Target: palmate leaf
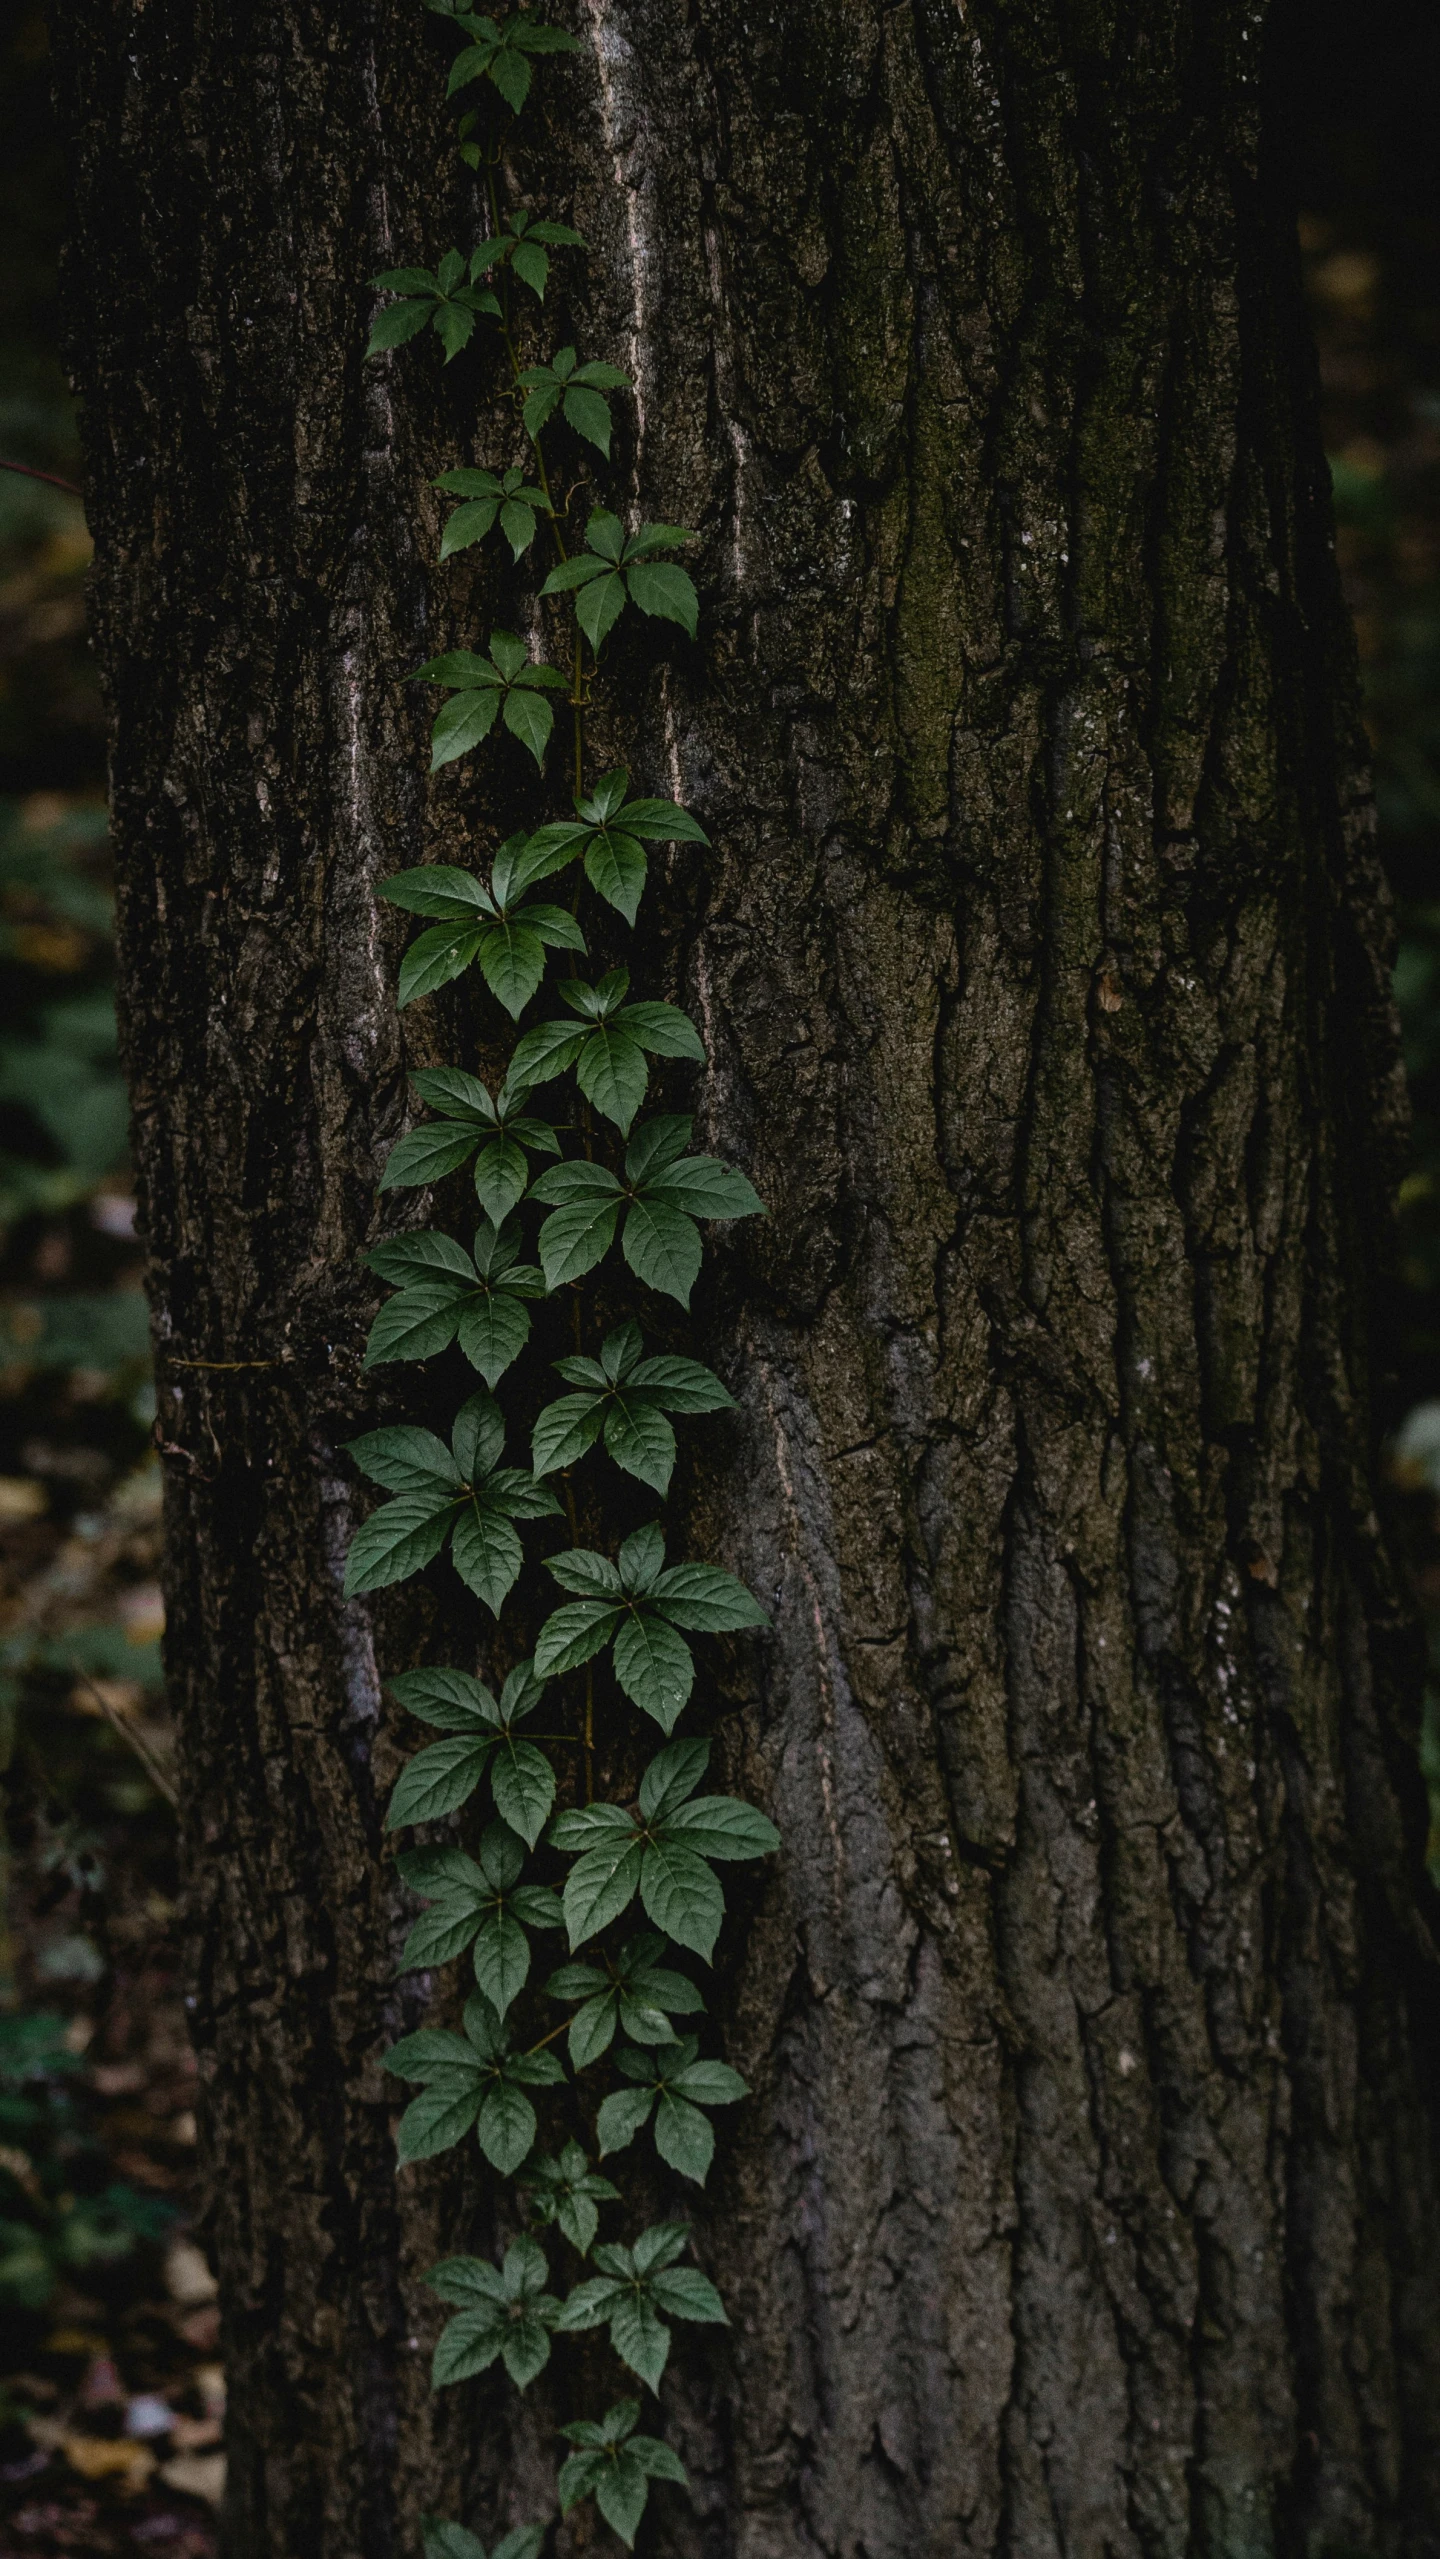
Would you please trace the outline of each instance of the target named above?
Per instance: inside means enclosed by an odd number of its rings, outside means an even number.
[[[431,2269],[424,2280],[447,2304],[458,2306],[458,2313],[443,2330],[432,2362],[432,2386],[439,2388],[482,2372],[501,2359],[512,2381],[523,2391],[549,2361],[551,2330],[559,2324],[562,2304],[547,2290],[548,2266],[541,2246],[528,2234],[511,2245],[499,2270],[484,2259],[459,2257],[446,2260]]]
[[[531,1086],[541,1084],[572,1068],[585,1098],[627,1134],[647,1089],[650,1055],[661,1055],[704,1063],[705,1049],[688,1018],[676,1007],[658,1002],[626,1002],[629,972],[617,968],[592,988],[577,979],[561,980],[557,992],[580,1018],[580,1022],[551,1021],[523,1035],[512,1058],[512,1075]]]
[[[577,620],[596,654],[628,601],[646,614],[677,621],[693,639],[698,627],[698,598],[688,573],[671,563],[659,563],[655,555],[696,538],[686,527],[644,524],[628,539],[618,518],[604,510],[595,510],[587,525],[585,550],[558,564],[547,577],[541,594],[572,592]]]
[[[437,269],[411,268],[391,269],[371,279],[374,289],[404,296],[380,312],[374,320],[366,352],[369,357],[406,342],[429,323],[441,337],[448,363],[470,340],[478,316],[500,317],[500,306],[493,292],[466,280],[466,265],[459,252],[451,250],[441,260]]]
[[[540,1704],[544,1689],[527,1660],[510,1672],[499,1700],[473,1675],[449,1668],[422,1669],[393,1676],[388,1684],[401,1706],[455,1738],[417,1753],[397,1784],[387,1818],[387,1828],[441,1817],[468,1799],[488,1766],[494,1803],[501,1820],[533,1849],[553,1805],[556,1776],[544,1752],[513,1729]]]
[[[598,2206],[606,2200],[620,2200],[619,2190],[592,2169],[580,2145],[573,2140],[567,2143],[558,2160],[543,2158],[535,2162],[523,2182],[533,2213],[543,2222],[554,2222],[583,2256],[588,2253],[598,2231]]]
[[[686,1116],[661,1115],[636,1127],[626,1152],[623,1179],[599,1164],[576,1159],[552,1166],[533,1184],[530,1197],[553,1212],[540,1228],[539,1249],[547,1285],[553,1289],[595,1267],[621,1230],[623,1255],[639,1277],[687,1307],[703,1253],[696,1218],[734,1219],[765,1212],[747,1177],[715,1158],[683,1155],[693,1124]],[[542,1026],[565,1033],[574,1042],[568,1025]]]
[[[576,818],[543,826],[527,839],[522,859],[525,879],[538,881],[580,858],[592,886],[633,925],[646,878],[646,844],[667,841],[707,843],[708,838],[697,820],[675,803],[652,798],[626,800],[629,776],[623,767],[605,775],[590,796],[576,795]]]
[[[527,431],[536,442],[557,408],[571,427],[609,458],[611,438],[611,420],[606,391],[630,387],[629,378],[612,365],[595,362],[580,364],[574,346],[560,349],[549,364],[528,368],[518,376],[518,386],[524,395],[522,416]]]
[[[421,2083],[422,2095],[408,2105],[397,2132],[400,2162],[433,2156],[452,2146],[473,2127],[482,2152],[501,2174],[512,2174],[526,2159],[536,2136],[536,2118],[525,2088],[559,2083],[564,2074],[558,2062],[549,2051],[515,2052],[506,2026],[486,1995],[478,1990],[466,2004],[463,2035],[427,2029],[402,2039],[385,2057],[384,2068],[396,2076]],[[410,1876],[427,1871],[423,1852],[398,1861]],[[469,1911],[469,1932],[473,1936],[484,1907],[478,1903]],[[469,1866],[459,1851],[438,1854]],[[411,1931],[401,1969],[419,1932]]]
[[[432,733],[432,771],[457,758],[488,736],[498,717],[529,749],[540,764],[554,723],[546,692],[568,689],[570,679],[558,669],[532,661],[523,643],[514,634],[492,630],[488,656],[468,651],[445,652],[427,661],[406,680],[456,688],[436,719]]]
[[[656,1961],[665,1948],[662,1936],[645,1931],[604,1963],[572,1963],[561,1967],[545,1985],[548,1997],[580,2001],[569,2032],[568,2047],[572,2068],[584,2068],[610,2047],[619,2024],[635,2042],[666,2043],[678,2040],[669,2020],[673,2014],[690,2014],[703,2009],[704,2002],[695,1986],[684,1976]]]
[[[688,2484],[687,2475],[677,2456],[660,2440],[635,2431],[640,2413],[637,2401],[625,2399],[612,2408],[601,2422],[579,2420],[560,2428],[561,2435],[576,2448],[561,2467],[558,2486],[562,2515],[591,2496],[602,2515],[628,2547],[632,2548],[652,2479]]]
[[[532,1442],[532,1464],[537,1477],[575,1464],[603,1437],[607,1451],[619,1465],[663,1495],[668,1487],[677,1452],[667,1412],[700,1413],[733,1407],[733,1400],[713,1373],[696,1362],[668,1355],[646,1360],[640,1326],[631,1319],[606,1336],[599,1358],[571,1357],[555,1362],[558,1373],[578,1391],[546,1407],[535,1422]]]
[[[680,2269],[674,2264],[691,2236],[684,2224],[662,2222],[641,2233],[633,2249],[606,2243],[593,2252],[597,2275],[582,2280],[567,2297],[556,2327],[566,2333],[607,2325],[615,2351],[652,2389],[657,2389],[668,2357],[671,2336],[666,2319],[728,2325],[722,2302],[709,2281],[695,2269]]]
[[[656,2146],[661,2157],[687,2179],[703,2185],[713,2160],[715,2134],[703,2110],[738,2101],[750,2092],[744,2080],[724,2062],[698,2060],[696,2038],[690,2038],[646,2052],[633,2047],[620,2047],[615,2064],[633,2084],[607,2098],[600,2108],[597,2129],[601,2158],[627,2147],[653,2114]]]
[[[427,2516],[420,2518],[424,2559],[488,2559],[484,2544],[477,2535],[458,2524]],[[491,2559],[538,2559],[545,2537],[545,2526],[521,2526],[506,2534],[495,2546]]]
[[[475,80],[489,79],[512,110],[518,112],[528,97],[532,74],[531,56],[578,49],[576,37],[520,13],[498,24],[488,17],[442,7],[440,14],[454,15],[470,39],[452,65],[447,92],[451,96]]]
[[[517,467],[497,476],[484,470],[458,469],[441,474],[431,485],[465,500],[449,517],[442,536],[440,555],[441,561],[483,539],[498,524],[517,562],[534,539],[537,512],[551,513],[544,491],[526,484],[522,473]]]
[[[551,1844],[576,1857],[564,1890],[564,1915],[572,1950],[621,1914],[638,1892],[649,1917],[665,1935],[709,1960],[723,1915],[723,1898],[709,1861],[750,1860],[773,1852],[780,1834],[762,1813],[735,1797],[693,1797],[708,1760],[708,1743],[673,1743],[652,1762],[644,1780],[637,1813],[605,1801],[561,1812],[550,1825]],[[664,2041],[654,2032],[637,2040]]]
[[[453,1341],[492,1388],[523,1347],[531,1326],[526,1301],[546,1294],[543,1274],[518,1260],[519,1233],[510,1223],[482,1226],[468,1259],[448,1238],[405,1238],[406,1250],[384,1245],[369,1257],[371,1266],[403,1280],[400,1292],[379,1311],[367,1343],[366,1366],[435,1356]],[[414,1248],[444,1246],[443,1267],[428,1261],[420,1268]],[[467,1478],[451,1475],[453,1489]]]
[[[596,1595],[558,1609],[543,1626],[534,1651],[537,1674],[547,1678],[578,1667],[613,1642],[615,1675],[630,1698],[669,1733],[687,1699],[693,1679],[693,1657],[680,1629],[708,1632],[738,1631],[768,1623],[764,1611],[736,1578],[713,1566],[689,1565],[662,1571],[663,1544],[654,1524],[625,1541],[617,1567],[584,1549],[547,1560],[547,1570],[567,1588],[576,1587],[577,1567],[592,1574]],[[600,1584],[601,1567],[615,1577],[614,1588]]]

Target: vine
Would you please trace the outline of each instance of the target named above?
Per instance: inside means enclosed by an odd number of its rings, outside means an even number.
[[[426,1973],[468,1957],[475,1981],[458,2027],[421,2027],[386,2055],[386,2069],[417,2090],[398,2125],[399,2162],[432,2158],[472,2136],[513,2197],[514,2236],[501,2258],[459,2253],[425,2278],[450,2311],[431,2366],[437,2390],[499,2366],[522,2392],[549,2363],[554,2337],[602,2330],[626,2377],[657,2394],[677,2322],[726,2323],[683,2217],[601,2241],[601,2215],[626,2199],[602,2168],[648,2134],[666,2169],[703,2185],[715,2151],[711,2113],[749,2093],[737,2071],[700,2051],[705,1999],[682,1959],[711,1960],[725,1910],[717,1864],[761,1857],[779,1844],[773,1824],[739,1798],[702,1794],[710,1743],[673,1736],[695,1682],[691,1638],[762,1626],[765,1614],[739,1580],[705,1561],[668,1562],[660,1520],[646,1519],[609,1553],[581,1542],[581,1504],[603,1519],[614,1505],[593,1470],[616,1467],[663,1503],[676,1461],[675,1421],[731,1406],[721,1381],[694,1359],[647,1347],[639,1312],[611,1322],[619,1263],[642,1288],[687,1309],[703,1256],[702,1222],[763,1213],[744,1175],[691,1145],[691,1117],[647,1108],[657,1061],[703,1064],[706,1052],[689,1018],[672,1003],[633,996],[624,965],[590,973],[590,940],[636,924],[652,843],[707,844],[699,822],[671,800],[633,796],[624,769],[587,781],[587,716],[610,632],[629,610],[697,632],[695,585],[671,555],[695,538],[684,526],[626,523],[596,499],[591,459],[565,495],[546,443],[557,427],[606,465],[623,371],[566,345],[533,362],[553,254],[585,247],[577,231],[501,199],[507,137],[543,57],[580,50],[576,38],[521,11],[502,22],[427,0],[462,38],[447,93],[461,102],[457,147],[482,184],[490,229],[472,252],[382,273],[370,355],[434,330],[450,363],[487,326],[504,350],[522,458],[445,471],[434,484],[454,500],[440,559],[499,538],[517,568],[543,536],[554,555],[537,593],[574,616],[562,667],[543,662],[512,631],[432,657],[409,678],[444,694],[432,731],[432,771],[506,732],[543,770],[562,696],[572,713],[572,814],[507,838],[484,879],[448,863],[401,871],[380,894],[426,922],[399,971],[402,1008],[473,968],[516,1027],[563,953],[547,1016],[518,1031],[498,1087],[458,1065],[411,1076],[429,1117],[390,1152],[381,1191],[428,1187],[469,1169],[481,1219],[471,1244],[437,1227],[405,1229],[369,1252],[368,1268],[395,1288],[370,1330],[366,1365],[429,1361],[457,1349],[483,1383],[463,1400],[447,1441],[415,1423],[375,1429],[350,1445],[357,1466],[389,1496],[358,1528],[347,1559],[347,1597],[407,1580],[442,1555],[497,1622],[523,1569],[522,1529],[570,1538],[542,1561],[562,1597],[498,1689],[462,1667],[413,1668],[387,1683],[399,1706],[441,1735],[409,1759],[388,1805],[388,1829],[447,1823],[486,1788],[493,1814],[471,1842],[404,1849],[398,1871],[425,1906],[406,1939],[400,1970]],[[653,2483],[687,2478],[624,2380],[609,2407],[561,2426],[560,2512],[588,2500],[631,2547]],[[528,1466],[507,1462],[507,1395],[539,1307],[561,1305],[574,1347],[551,1363],[566,1388],[532,1416]],[[462,2524],[424,2518],[425,2559],[487,2559],[483,2543]],[[632,1709],[665,1737],[629,1792],[603,1792],[636,1764]],[[546,2523],[506,2533],[490,2559],[537,2559]],[[535,1981],[536,1941],[562,1933],[571,1958]],[[577,1100],[570,1118],[544,1117],[534,1098],[568,1082]],[[569,872],[569,904],[535,893]]]

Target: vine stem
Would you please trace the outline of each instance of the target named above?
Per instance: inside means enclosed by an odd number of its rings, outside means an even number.
[[[576,623],[571,700],[574,718],[574,781],[577,800],[584,789],[584,713],[586,705],[583,676],[582,636]],[[540,486],[546,499],[552,533],[561,563],[569,558],[549,477],[540,434],[531,436]],[[503,264],[499,275],[502,335],[512,372],[512,391],[519,396],[521,370],[511,328],[509,270]],[[485,183],[493,238],[499,239],[501,232],[494,154],[486,162]]]
[[[0,469],[22,476],[26,476],[54,487],[78,499],[83,499],[83,490],[70,480],[50,472],[7,459],[0,458]]]

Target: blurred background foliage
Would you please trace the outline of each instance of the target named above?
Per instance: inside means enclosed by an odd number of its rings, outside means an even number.
[[[1326,0],[1293,15],[1289,26],[1300,243],[1319,356],[1323,415],[1335,494],[1340,565],[1355,626],[1374,771],[1381,848],[1395,898],[1399,942],[1395,979],[1413,1116],[1411,1163],[1400,1193],[1400,1266],[1393,1338],[1379,1347],[1392,1376],[1392,1467],[1408,1513],[1413,1568],[1430,1644],[1431,1680],[1425,1703],[1422,1756],[1431,1796],[1430,1870],[1440,1883],[1440,147],[1440,10],[1378,0],[1363,13]]]
[[[0,1761],[5,1775],[0,1972],[0,2547],[28,2553],[164,2550],[176,2559],[209,2559],[222,2469],[214,2285],[192,2235],[193,2068],[186,2043],[175,1927],[171,1751],[160,1686],[159,1486],[114,1014],[102,709],[83,637],[88,534],[80,501],[43,481],[0,470]],[[1423,1749],[1434,1802],[1440,1807],[1440,151],[1440,13],[1399,0],[1289,0],[1281,19],[1303,263],[1316,334],[1344,578],[1356,625],[1385,854],[1401,933],[1396,981],[1415,1116],[1392,1339],[1392,1446],[1436,1668]],[[0,456],[68,481],[80,477],[75,412],[57,353],[57,273],[65,171],[50,116],[43,12],[31,0],[0,0]]]
[[[161,1693],[158,1463],[116,1033],[103,710],[85,643],[85,574],[91,550],[80,499],[40,479],[0,470],[0,1766],[4,1773],[0,1937],[0,2549],[38,2553],[164,2550],[168,2559],[210,2559],[219,2486],[222,2393],[213,2280],[193,2237],[194,2094],[176,1938],[172,1749]],[[43,11],[0,5],[0,457],[73,483],[81,475],[75,412],[56,346],[64,167],[51,120]]]

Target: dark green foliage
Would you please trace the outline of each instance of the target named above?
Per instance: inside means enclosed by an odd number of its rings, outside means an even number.
[[[392,1791],[386,1828],[463,1823],[465,1838],[403,1851],[398,1874],[423,1902],[398,1959],[411,1975],[463,1962],[476,1978],[458,2030],[427,2027],[401,2038],[384,2066],[418,2089],[398,2122],[402,2166],[474,2140],[500,2177],[527,2167],[519,2192],[533,2222],[555,2232],[592,2266],[562,2301],[536,2239],[518,2237],[502,2259],[456,2255],[425,2278],[453,2312],[433,2353],[436,2388],[501,2366],[521,2390],[547,2365],[553,2335],[603,2329],[620,2363],[653,2390],[665,2372],[673,2323],[723,2324],[726,2313],[677,2220],[602,2242],[600,2216],[625,2196],[591,2161],[625,2152],[648,2127],[663,2170],[703,2183],[715,2152],[711,2112],[747,2095],[741,2076],[673,2022],[703,2018],[704,2000],[670,1950],[711,1959],[725,1913],[718,1867],[770,1854],[779,1834],[740,1798],[698,1794],[711,1744],[671,1740],[642,1772],[635,1802],[595,1799],[595,1669],[609,1660],[599,1713],[631,1705],[669,1736],[695,1685],[691,1637],[761,1628],[765,1612],[735,1576],[703,1561],[667,1565],[658,1522],[626,1535],[615,1559],[578,1542],[569,1472],[598,1453],[663,1499],[676,1463],[675,1420],[731,1408],[722,1382],[691,1357],[650,1352],[633,1314],[600,1329],[581,1285],[616,1243],[635,1280],[686,1307],[702,1262],[702,1223],[764,1213],[743,1173],[689,1147],[692,1120],[670,1111],[638,1120],[656,1072],[705,1064],[705,1046],[678,1005],[632,994],[626,967],[581,979],[586,893],[633,926],[653,843],[707,844],[704,827],[673,800],[634,796],[623,767],[584,787],[584,716],[600,646],[627,605],[696,634],[698,603],[689,575],[665,556],[694,537],[677,525],[638,526],[590,502],[580,544],[566,547],[571,494],[557,507],[542,438],[558,422],[608,461],[620,369],[561,347],[549,362],[519,367],[508,326],[513,282],[544,299],[552,250],[584,245],[564,223],[498,207],[500,152],[481,105],[461,121],[461,157],[486,172],[491,227],[470,256],[377,280],[402,298],[380,315],[371,345],[394,345],[432,323],[453,356],[483,317],[502,321],[520,420],[537,453],[533,486],[516,466],[446,470],[434,484],[459,501],[441,540],[442,560],[499,532],[518,565],[547,525],[558,556],[539,592],[574,603],[573,677],[543,664],[510,632],[430,658],[413,676],[448,691],[432,735],[436,768],[507,728],[543,766],[556,694],[567,691],[575,719],[574,813],[513,835],[494,853],[488,881],[448,863],[402,870],[380,894],[426,922],[399,970],[402,1008],[475,968],[512,1022],[540,994],[554,952],[569,956],[544,1018],[518,1036],[497,1092],[466,1067],[426,1067],[411,1079],[433,1116],[391,1149],[381,1191],[430,1186],[471,1165],[482,1221],[470,1244],[428,1225],[374,1245],[367,1266],[393,1289],[369,1331],[368,1367],[464,1357],[486,1383],[462,1405],[448,1442],[420,1424],[388,1424],[349,1444],[356,1465],[389,1495],[352,1538],[345,1591],[358,1596],[423,1573],[447,1546],[463,1582],[499,1618],[525,1565],[522,1527],[561,1516],[545,1476],[564,1482],[572,1540],[542,1560],[566,1596],[499,1694],[464,1668],[410,1668],[391,1677],[391,1694],[440,1736],[414,1752]],[[585,2498],[630,2546],[655,2479],[685,2484],[684,2468],[623,2399],[598,2421],[572,2420],[558,2491],[563,2513]],[[430,0],[465,39],[449,88],[490,87],[513,110],[529,96],[534,58],[576,42],[521,13],[499,22]],[[493,1393],[529,1343],[534,1303],[565,1291],[577,1347],[553,1363],[567,1391],[530,1414],[531,1473],[502,1463],[507,1426]],[[486,2559],[485,2545],[466,2526],[425,2521],[425,2559]],[[537,2157],[537,2094],[564,2083],[567,2137]],[[587,1955],[540,1974],[534,1940],[561,1928]],[[569,1118],[540,1117],[531,1097],[573,1076]],[[539,2526],[501,2540],[490,2559],[538,2559]],[[597,2094],[569,2084],[554,2042],[563,2032],[570,2073],[607,2072]],[[542,881],[575,867],[569,906],[536,895]],[[588,2145],[567,2131],[577,2105],[595,2129]],[[537,1998],[561,2012],[548,2030],[535,2022]]]

